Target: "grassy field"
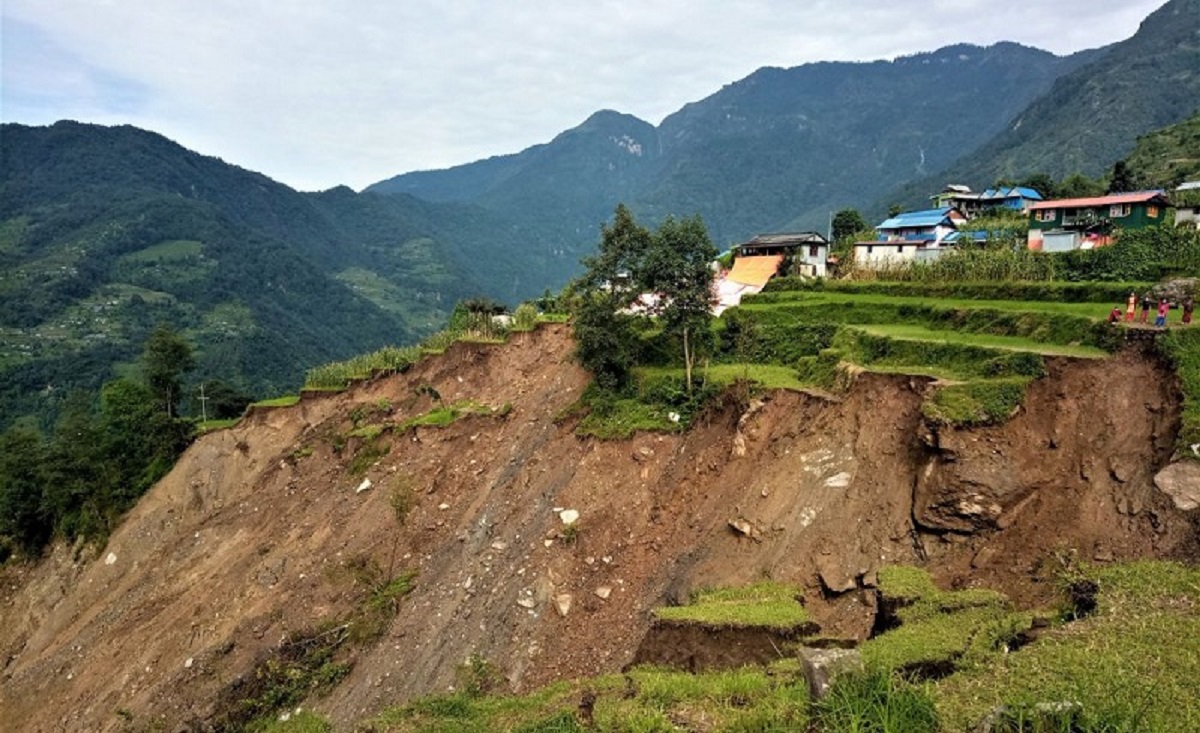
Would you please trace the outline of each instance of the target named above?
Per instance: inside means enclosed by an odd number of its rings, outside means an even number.
[[[927,306],[958,309],[993,309],[1011,312],[1042,313],[1053,315],[1069,315],[1103,321],[1113,306],[1120,303],[1076,303],[1045,301],[1011,300],[981,300],[962,298],[935,298],[923,296],[902,296],[833,292],[782,291],[751,296],[743,307],[750,309],[766,308],[785,303],[826,306],[836,308],[851,305]]]
[[[901,324],[885,324],[855,326],[869,333],[907,341],[922,341],[947,344],[959,344],[1015,351],[1023,351],[1046,355],[1057,355],[1081,358],[1101,358],[1107,356],[1107,352],[1095,347],[1073,344],[1050,344],[1020,337],[963,332],[926,328],[921,326]]]

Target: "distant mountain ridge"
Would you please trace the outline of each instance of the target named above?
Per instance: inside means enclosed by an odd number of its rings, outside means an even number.
[[[824,228],[830,210],[877,197],[901,181],[945,166],[962,150],[980,146],[1058,77],[1097,56],[1097,51],[1062,57],[1012,43],[983,47],[961,44],[896,60],[860,63],[826,62],[786,69],[764,68],[667,117],[657,128],[632,116],[604,110],[547,143],[516,153],[445,170],[404,174],[369,186],[368,192],[401,192],[434,201],[461,200],[515,216],[528,228],[540,228],[544,212],[553,211],[557,220],[545,230],[571,248],[594,240],[596,227],[620,200],[650,219],[701,212],[719,243],[728,243],[764,230],[786,227]]]
[[[1108,52],[1057,79],[1049,91],[1016,115],[994,139],[975,151],[963,155],[934,177],[923,177],[882,200],[876,208],[895,202],[914,203],[947,181],[985,187],[1001,177],[1018,178],[1035,173],[1046,173],[1059,179],[1077,171],[1094,177],[1104,172],[1133,149],[1138,136],[1177,123],[1200,110],[1200,0],[1172,0],[1146,17],[1133,37],[1111,46]]]

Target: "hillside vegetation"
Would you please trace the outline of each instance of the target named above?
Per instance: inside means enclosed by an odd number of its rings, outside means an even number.
[[[459,215],[402,197],[359,196],[346,189],[301,195],[262,176],[185,150],[158,135],[131,128],[109,128],[65,122],[44,129],[5,124],[0,144],[0,381],[0,426],[24,414],[48,421],[74,389],[95,393],[100,384],[132,360],[151,329],[163,322],[185,333],[198,348],[198,379],[217,378],[258,394],[280,391],[297,382],[307,366],[391,343],[410,343],[442,326],[454,302],[479,292],[458,262],[480,255],[468,247],[457,251],[450,242],[481,239],[479,232],[496,230],[486,215]]]
[[[1139,136],[1183,121],[1197,112],[1200,95],[1200,40],[1200,0],[1171,0],[1145,18],[1134,37],[1111,46],[1103,55],[1055,80],[1050,90],[1006,122],[1006,129],[977,150],[968,151],[936,176],[924,178],[882,200],[883,207],[895,201],[918,202],[947,182],[966,183],[980,190],[999,179],[1018,179],[1039,172],[1060,178],[1076,172],[1096,177],[1132,151]]]

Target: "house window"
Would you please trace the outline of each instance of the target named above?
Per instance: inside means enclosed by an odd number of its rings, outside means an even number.
[[[867,250],[867,254],[869,255],[873,253],[873,247],[872,245],[868,245],[866,249]]]
[[[1157,218],[1159,214],[1159,207],[1155,205],[1147,206],[1147,216],[1150,218]]]
[[[1131,206],[1127,204],[1122,205],[1120,204],[1110,206],[1109,216],[1112,218],[1116,218],[1128,216],[1131,212]]]
[[[1052,222],[1056,217],[1056,212],[1052,209],[1044,209],[1037,212],[1037,220],[1041,222]]]
[[[809,245],[809,258],[817,258],[819,254],[819,245]]]

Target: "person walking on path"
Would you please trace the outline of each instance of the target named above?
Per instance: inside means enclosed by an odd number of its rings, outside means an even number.
[[[1182,317],[1182,323],[1186,325],[1191,323],[1194,307],[1194,299],[1189,295],[1184,301],[1182,305],[1183,316]]]
[[[1157,312],[1157,316],[1154,324],[1156,327],[1165,328],[1169,308],[1169,304],[1166,298],[1162,298],[1160,301]]]
[[[1141,313],[1139,322],[1144,324],[1147,323],[1148,318],[1148,314],[1152,304],[1152,299],[1150,293],[1146,292],[1141,299]]]
[[[1125,315],[1125,322],[1133,322],[1135,315],[1136,308],[1138,300],[1136,293],[1132,291],[1131,292],[1127,300]]]

